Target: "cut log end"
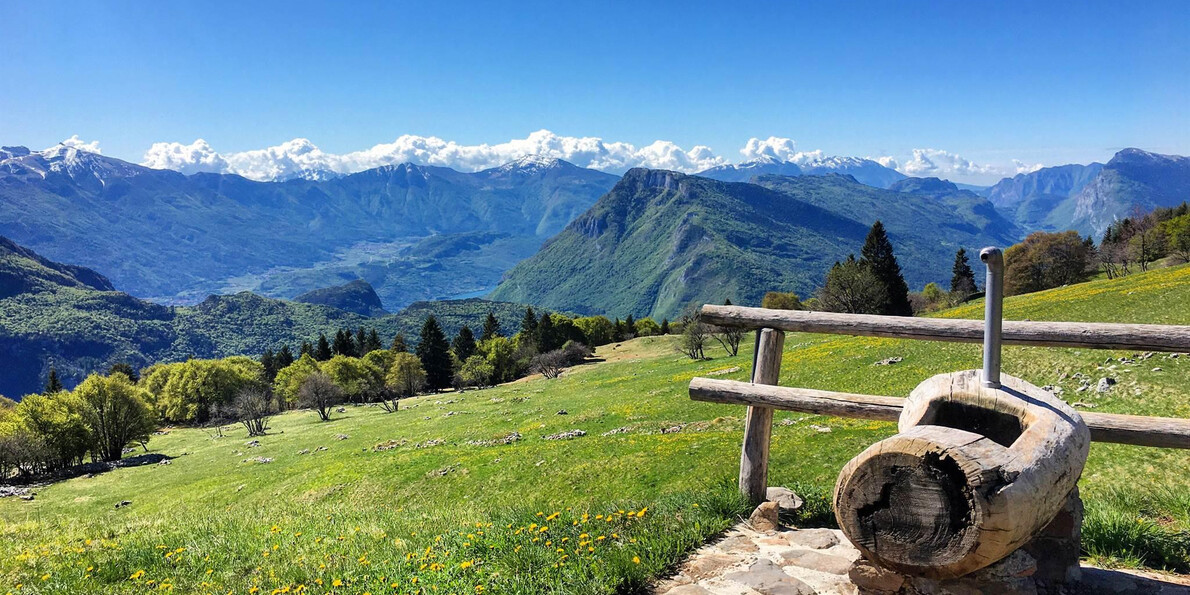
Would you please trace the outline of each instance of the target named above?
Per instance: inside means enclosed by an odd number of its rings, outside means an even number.
[[[880,453],[860,458],[843,470],[836,494],[836,514],[841,527],[858,548],[870,554],[870,558],[899,571],[920,575],[957,576],[964,572],[978,545],[983,511],[972,484],[962,464],[943,450],[932,448],[923,453],[919,440],[905,440],[895,437],[880,444]]]

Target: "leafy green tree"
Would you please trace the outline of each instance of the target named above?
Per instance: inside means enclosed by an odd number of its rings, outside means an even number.
[[[887,294],[885,285],[865,262],[857,261],[852,254],[844,263],[836,262],[827,275],[826,280],[818,295],[820,307],[827,311],[864,314],[881,313],[887,304]]]
[[[976,282],[974,273],[969,263],[969,259],[964,248],[959,248],[956,254],[952,269],[952,278],[950,282],[950,292],[960,299],[976,292]]]
[[[908,287],[904,279],[899,265],[895,257],[892,244],[888,238],[882,223],[878,220],[872,226],[861,250],[860,262],[867,265],[884,288],[884,300],[875,313],[900,316],[911,316],[913,312],[908,297]]]
[[[482,388],[490,385],[493,376],[495,371],[493,366],[483,355],[475,354],[466,359],[460,367],[458,374],[458,378],[460,386]]]
[[[318,362],[309,354],[303,354],[299,359],[289,366],[280,370],[274,382],[274,392],[280,398],[282,403],[291,406],[298,402],[300,389],[305,380],[313,374],[322,372]]]
[[[435,391],[450,387],[453,377],[453,373],[449,344],[435,317],[430,314],[423,325],[416,350],[416,354],[421,361],[427,375],[427,384],[429,388]]]
[[[1024,241],[1008,248],[1004,253],[1005,269],[1005,295],[1018,295],[1048,289],[1079,282],[1085,279],[1092,255],[1082,238],[1075,230],[1057,233],[1035,232],[1026,237]]]
[[[1163,222],[1163,229],[1167,239],[1169,249],[1175,253],[1182,262],[1190,262],[1190,214],[1186,214],[1175,217]]]
[[[518,350],[513,341],[508,338],[499,336],[479,343],[479,351],[493,367],[492,378],[493,383],[507,382],[516,378],[519,373],[519,368],[517,354]]]
[[[64,390],[64,388],[59,378],[55,367],[51,366],[48,376],[47,382],[42,394],[49,395],[55,394]]]
[[[660,326],[655,321],[647,317],[637,320],[635,323],[635,336],[651,336],[660,334]]]
[[[414,396],[426,386],[427,380],[427,373],[418,357],[412,354],[403,352],[395,354],[393,362],[387,371],[385,378],[385,383],[388,388],[393,391],[401,398],[406,398]]]
[[[318,361],[325,361],[330,359],[333,355],[330,344],[324,334],[320,333],[314,353],[314,358]]]
[[[371,400],[378,396],[384,385],[384,371],[360,358],[341,355],[336,355],[329,360],[320,364],[321,370],[343,391],[344,397],[353,402],[363,402]]]
[[[26,395],[18,404],[16,412],[29,430],[44,446],[45,452],[40,455],[47,470],[59,469],[81,463],[91,446],[90,435],[78,407],[73,407],[69,393],[62,391],[49,395]]]
[[[792,310],[803,310],[804,308],[799,296],[795,293],[791,292],[783,292],[769,291],[762,297],[761,308],[771,309]]]
[[[452,349],[456,357],[463,361],[475,354],[477,348],[475,339],[471,330],[468,326],[464,325],[459,331],[452,343]]]
[[[593,346],[605,345],[611,343],[614,339],[614,333],[615,329],[613,323],[604,316],[590,316],[577,318],[574,322],[575,326],[579,328],[586,338],[586,343]]]
[[[377,367],[385,374],[395,360],[397,352],[383,349],[371,351],[362,358],[365,363]]]
[[[105,377],[93,373],[71,392],[71,403],[78,408],[82,420],[87,429],[91,446],[97,458],[104,461],[116,461],[121,459],[124,447],[135,442],[147,442],[155,429],[154,418],[146,402],[146,390],[137,387],[125,374],[115,374]]]
[[[490,309],[485,320],[481,336],[481,340],[485,341],[502,335],[501,326],[497,318],[495,317],[493,312]]]
[[[390,347],[390,351],[397,352],[407,352],[409,351],[406,339],[402,333],[398,333],[394,338]]]
[[[192,359],[182,363],[172,370],[167,381],[153,400],[158,414],[162,419],[173,422],[208,421],[213,408],[225,404],[242,389],[249,386],[264,384],[264,370],[258,361],[247,357],[234,356],[220,360],[208,360]]]

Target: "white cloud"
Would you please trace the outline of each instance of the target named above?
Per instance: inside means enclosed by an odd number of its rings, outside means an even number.
[[[913,149],[911,159],[903,164],[899,170],[907,175],[918,177],[934,176],[938,177],[961,176],[1000,175],[1004,173],[1002,169],[986,164],[981,165],[950,152],[944,150],[927,148],[925,149]]]
[[[1045,167],[1043,163],[1032,163],[1032,164],[1015,159],[1012,160],[1016,175],[1017,174],[1026,174],[1034,172]]]
[[[364,150],[341,154],[324,152],[307,139],[299,138],[269,148],[231,153],[218,153],[201,138],[188,145],[177,143],[155,143],[145,155],[142,164],[149,167],[173,169],[189,174],[199,172],[233,173],[257,180],[286,179],[314,172],[352,173],[381,166],[410,162],[417,164],[449,167],[463,171],[476,171],[501,165],[529,155],[559,158],[586,167],[619,173],[633,167],[661,168],[689,172],[701,171],[728,162],[706,146],[696,146],[688,151],[671,142],[660,140],[640,148],[628,143],[604,141],[600,138],[559,136],[547,130],[540,130],[523,138],[497,144],[465,145],[435,137],[403,135],[391,143],[383,143]]]
[[[821,150],[807,151],[798,151],[796,141],[788,138],[770,136],[768,139],[750,138],[740,152],[745,161],[786,161],[802,165],[823,159],[825,155]]]
[[[875,161],[885,167],[896,170],[900,169],[899,163],[894,157],[888,156],[883,156],[879,157],[869,157],[868,159]]]
[[[99,141],[92,141],[88,142],[81,140],[77,134],[60,142],[59,145],[92,153],[101,154],[102,152],[99,146]],[[49,147],[47,151],[57,148],[55,147]]]

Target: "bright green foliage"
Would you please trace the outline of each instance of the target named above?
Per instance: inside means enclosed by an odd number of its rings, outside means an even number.
[[[89,441],[95,457],[106,462],[120,460],[124,446],[136,442],[147,442],[155,428],[153,414],[146,402],[148,392],[137,386],[124,374],[117,373],[110,376],[91,375],[72,391],[71,396],[89,433]]]
[[[210,417],[213,407],[225,404],[243,388],[264,382],[264,370],[260,362],[244,356],[237,356],[218,360],[205,360],[195,359],[168,366],[168,379],[160,390],[153,395],[152,401],[160,418],[166,421],[175,422],[205,421]],[[145,386],[151,390],[156,381]]]
[[[490,385],[495,369],[493,365],[482,355],[475,354],[470,357],[461,364],[458,375],[461,386],[481,388]]]
[[[818,295],[821,308],[828,311],[858,314],[878,314],[887,310],[888,298],[886,286],[865,262],[856,260],[850,255],[847,260],[841,263],[836,263],[827,274],[826,280]]]
[[[280,370],[274,383],[274,392],[282,402],[288,406],[292,406],[297,403],[301,385],[311,374],[322,372],[319,364],[310,354],[303,354],[299,359],[289,366]]]
[[[769,309],[794,310],[800,310],[804,308],[798,295],[792,292],[784,292],[770,291],[765,294],[761,302],[761,307]]]
[[[1177,255],[1182,262],[1190,262],[1190,214],[1186,214],[1172,218],[1162,223],[1162,227],[1166,237],[1168,248]]]
[[[348,400],[355,402],[362,402],[372,400],[379,392],[384,385],[384,370],[359,358],[340,355],[336,355],[329,360],[320,364],[321,370],[330,378],[333,383],[341,389]]]
[[[43,470],[51,470],[80,463],[90,448],[90,435],[78,408],[72,402],[73,398],[69,392],[59,392],[52,395],[27,395],[21,400],[16,409],[16,413],[31,433],[41,439],[45,450],[42,458]]]
[[[391,366],[396,357],[397,352],[383,349],[379,349],[370,352],[362,358],[364,362],[378,368],[385,373]]]
[[[651,318],[646,317],[635,321],[634,325],[635,335],[639,337],[648,336],[652,336],[660,334],[660,326]]]
[[[1091,249],[1074,230],[1058,233],[1034,232],[1021,243],[1011,246],[1004,252],[1005,270],[1005,295],[1017,295],[1054,288],[1079,282],[1086,278],[1092,255]]]
[[[401,397],[406,398],[414,396],[426,385],[427,375],[419,358],[413,354],[401,352],[396,353],[385,377],[385,386],[394,391]]]
[[[497,383],[511,381],[519,376],[524,366],[518,362],[518,353],[517,345],[511,340],[505,337],[496,337],[487,341],[479,342],[479,353],[485,357],[493,369],[492,376],[492,382]]]
[[[592,347],[603,345],[610,343],[614,340],[615,328],[613,323],[605,317],[601,316],[589,316],[575,319],[574,323],[582,332]]]

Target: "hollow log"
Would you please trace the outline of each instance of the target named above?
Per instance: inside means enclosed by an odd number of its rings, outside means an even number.
[[[1018,378],[1003,375],[1000,388],[983,387],[978,369],[931,377],[916,388],[906,400],[898,422],[899,433],[868,448],[844,466],[833,494],[837,519],[844,533],[868,559],[899,572],[939,579],[956,578],[998,561],[1026,543],[1058,513],[1082,472],[1090,445],[1090,434],[1079,413],[1049,393]]]

